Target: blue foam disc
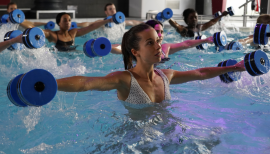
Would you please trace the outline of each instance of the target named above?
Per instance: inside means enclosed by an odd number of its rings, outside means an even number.
[[[11,32],[10,31],[9,39],[12,39],[22,34],[23,33],[19,30],[15,30]],[[15,43],[11,45],[10,48],[11,49],[15,50],[19,50],[23,49],[23,45],[19,43]]]
[[[92,50],[95,55],[100,57],[105,56],[110,53],[111,49],[111,45],[110,41],[107,38],[103,37],[99,37],[101,38],[97,38],[94,42],[92,42],[91,46]]]
[[[32,46],[34,48],[41,48],[45,43],[45,35],[43,31],[39,28],[37,27],[33,27],[35,28],[31,28],[28,33],[28,36],[27,37],[29,42],[28,42],[30,46]]]
[[[267,36],[267,32],[268,34],[270,32],[269,25],[270,24],[265,24],[267,25],[261,25],[261,29],[260,32],[261,30],[260,34],[260,38],[259,36],[260,40],[259,43],[263,45],[264,45],[268,44],[268,40],[269,40]]]
[[[201,44],[197,46],[195,47],[200,50],[204,50],[208,49],[208,43],[204,43],[202,44]],[[195,38],[196,40],[199,39],[206,39],[206,36],[204,35],[200,36],[198,36]]]
[[[13,23],[21,23],[25,20],[25,16],[23,12],[21,10],[17,9],[15,10],[10,13],[10,18],[12,22],[13,20]]]
[[[86,55],[87,56],[91,58],[95,57],[97,56],[93,53],[91,45],[92,45],[92,42],[96,41],[93,39],[88,40],[90,41],[85,42],[84,46],[83,47],[84,52]]]
[[[220,75],[219,76],[221,81],[225,83],[229,83],[231,81],[229,81],[225,78],[224,74]],[[223,63],[225,62],[220,62],[218,65],[218,67],[223,67]]]
[[[71,26],[69,30],[71,30],[75,28],[77,28],[77,23],[75,22],[71,22]]]
[[[259,44],[260,40],[260,36],[259,38],[260,33],[260,29],[262,24],[256,24],[255,29],[254,27],[254,31],[253,40],[254,44]]]
[[[1,18],[1,22],[5,24],[6,23],[8,23],[9,14],[4,14]]]
[[[125,15],[121,12],[117,12],[117,13],[113,15],[113,21],[117,24],[119,24],[125,22]]]
[[[24,107],[28,106],[28,105],[22,102],[19,97],[17,93],[17,85],[18,81],[23,74],[20,74],[10,81],[7,87],[7,94],[9,99],[13,104],[17,106]]]
[[[40,106],[44,105],[48,103],[55,97],[57,90],[57,83],[55,79],[51,73],[45,70],[41,69],[35,69],[30,71],[20,78],[19,83],[17,90],[18,94],[22,101],[28,105],[33,106]]]
[[[255,51],[245,55],[244,61],[245,63],[245,67],[247,71],[250,75],[255,76],[261,75],[267,73],[269,70],[269,60],[267,56],[263,51],[259,50]]]
[[[162,21],[162,13],[160,12],[156,15],[155,19],[156,17],[156,20],[161,21]]]
[[[161,14],[164,19],[166,20],[170,19],[173,15],[173,11],[169,8],[167,8],[163,10]]]
[[[114,23],[110,22],[106,24],[105,23],[105,27],[112,28],[114,25]],[[109,19],[113,18],[111,17],[113,16],[109,16],[107,17],[103,20]]]
[[[50,30],[55,28],[55,23],[53,21],[49,21],[44,27],[46,29],[50,29]]]
[[[227,80],[232,82],[234,81],[238,81],[241,77],[241,72],[227,72],[229,73],[225,73],[224,76]],[[236,60],[232,60],[230,59],[228,60],[223,63],[223,66],[232,66],[238,63],[237,62]]]
[[[236,13],[233,12],[235,12],[233,7],[231,6],[232,7],[228,7],[227,10],[230,16],[232,16]]]
[[[238,50],[242,50],[243,48],[242,44],[239,42],[234,42],[231,47],[231,49],[235,51]]]
[[[218,32],[213,35],[214,42],[216,46],[226,46],[227,42],[227,37],[225,32],[223,31],[219,32]]]

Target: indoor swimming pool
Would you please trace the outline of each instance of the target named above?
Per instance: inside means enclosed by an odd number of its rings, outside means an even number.
[[[53,154],[60,153],[167,153],[268,153],[270,148],[270,132],[269,128],[270,106],[270,73],[255,77],[250,76],[247,72],[242,72],[241,80],[228,84],[222,83],[218,77],[201,81],[196,81],[178,85],[170,85],[172,99],[159,104],[152,104],[143,108],[135,105],[130,105],[123,101],[118,100],[116,90],[106,91],[90,91],[77,93],[59,92],[51,102],[41,107],[17,107],[10,102],[6,93],[7,85],[11,79],[18,75],[37,68],[44,69],[52,73],[56,79],[66,77],[78,75],[83,76],[104,76],[115,71],[124,71],[124,67],[122,55],[110,54],[104,57],[90,58],[83,53],[83,44],[89,39],[101,37],[108,37],[113,44],[120,44],[125,28],[121,25],[113,30],[107,29],[99,29],[76,39],[77,50],[73,52],[58,52],[51,43],[46,42],[46,46],[39,49],[26,49],[19,51],[4,50],[0,55],[0,154],[21,153],[49,153]],[[193,48],[177,52],[169,56],[171,59],[158,67],[164,69],[172,69],[182,71],[191,70],[203,67],[212,67],[217,66],[219,62],[229,59],[242,60],[246,54],[256,50],[248,45],[242,50],[235,51],[231,50],[218,52],[212,43],[209,49],[202,51]],[[240,32],[238,28],[228,29],[217,25],[202,34],[210,36],[221,30],[226,32],[229,42],[246,37],[254,32]],[[186,38],[181,37],[173,28],[166,28],[163,43],[175,43],[184,41]],[[0,30],[0,40],[3,41],[3,37],[6,32],[15,28],[2,26]]]

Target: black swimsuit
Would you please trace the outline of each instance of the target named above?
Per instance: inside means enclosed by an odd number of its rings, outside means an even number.
[[[60,51],[68,51],[75,50],[77,46],[74,46],[74,43],[73,38],[71,41],[65,42],[62,41],[58,39],[58,33],[57,35],[57,41],[55,45],[56,48]],[[71,38],[73,37],[69,34]]]

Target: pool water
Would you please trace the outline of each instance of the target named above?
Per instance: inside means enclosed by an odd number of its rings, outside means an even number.
[[[79,75],[88,76],[104,76],[115,71],[123,71],[124,66],[121,55],[110,54],[104,57],[92,58],[86,57],[82,51],[83,43],[90,39],[109,35],[113,43],[120,43],[124,30],[122,26],[121,32],[107,32],[110,30],[97,30],[82,37],[76,38],[76,42],[79,46],[76,52],[60,53],[47,42],[45,47],[38,49],[25,49],[21,51],[13,51],[3,50],[0,57],[0,131],[0,154],[21,153],[130,153],[268,153],[270,148],[270,131],[269,126],[270,112],[269,103],[270,77],[269,73],[258,77],[253,77],[243,71],[241,80],[228,84],[222,83],[218,77],[206,80],[190,82],[179,85],[170,85],[170,91],[172,97],[171,101],[140,108],[117,99],[116,90],[106,91],[91,91],[76,93],[58,92],[55,98],[48,104],[41,107],[17,107],[10,102],[6,94],[6,88],[9,81],[16,76],[36,68],[41,68],[50,71],[57,78]],[[221,61],[229,59],[242,60],[245,54],[255,50],[246,45],[242,51],[228,51],[216,52],[213,43],[207,51],[198,51],[195,47],[190,49],[181,51],[169,56],[171,60],[159,66],[161,68],[169,68],[181,71],[191,70],[203,67],[214,67]],[[165,29],[165,39],[163,43],[175,43],[185,41],[172,29]],[[252,33],[241,33],[236,30],[229,30],[223,27],[230,41],[244,38]],[[203,34],[210,36],[215,32],[219,31],[220,27],[216,26]],[[0,33],[0,39],[10,29],[2,26]]]

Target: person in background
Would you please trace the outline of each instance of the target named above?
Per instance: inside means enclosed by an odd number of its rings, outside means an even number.
[[[110,16],[114,15],[116,12],[116,8],[114,4],[112,3],[107,3],[104,8],[104,12],[108,18],[108,16]],[[126,27],[127,26],[133,26],[143,23],[142,21],[132,20],[125,20]],[[83,22],[81,23],[77,23],[77,26],[80,27],[85,27],[92,23],[93,22]]]
[[[198,15],[196,11],[193,9],[189,8],[185,10],[184,10],[183,14],[184,18],[184,20],[187,25],[186,27],[182,25],[179,25],[176,21],[171,18],[169,21],[170,25],[174,27],[178,33],[180,33],[181,36],[186,37],[194,37],[195,34],[194,33],[200,34],[200,32],[206,30],[217,23],[222,17],[227,15],[229,13],[226,11],[224,11],[221,16],[218,17],[213,19],[206,23],[202,24],[198,24]]]
[[[25,19],[24,22],[23,22],[19,25],[21,26],[26,29],[26,28],[30,28],[38,26],[43,26],[47,24],[48,23],[38,22],[32,22]],[[7,6],[7,13],[9,13],[16,9],[17,9],[17,4],[13,2],[10,2]]]
[[[178,51],[194,47],[204,43],[213,43],[213,38],[211,37],[209,37],[205,39],[193,40],[187,40],[183,42],[177,43],[169,43],[161,44],[161,48],[162,56],[161,54],[162,61],[167,59],[168,55],[171,54],[178,52]],[[150,20],[145,23],[155,29],[157,33],[160,40],[160,43],[162,43],[164,37],[163,28],[163,24],[160,22],[156,20]],[[112,49],[111,52],[115,54],[123,54],[119,45],[112,45]]]

